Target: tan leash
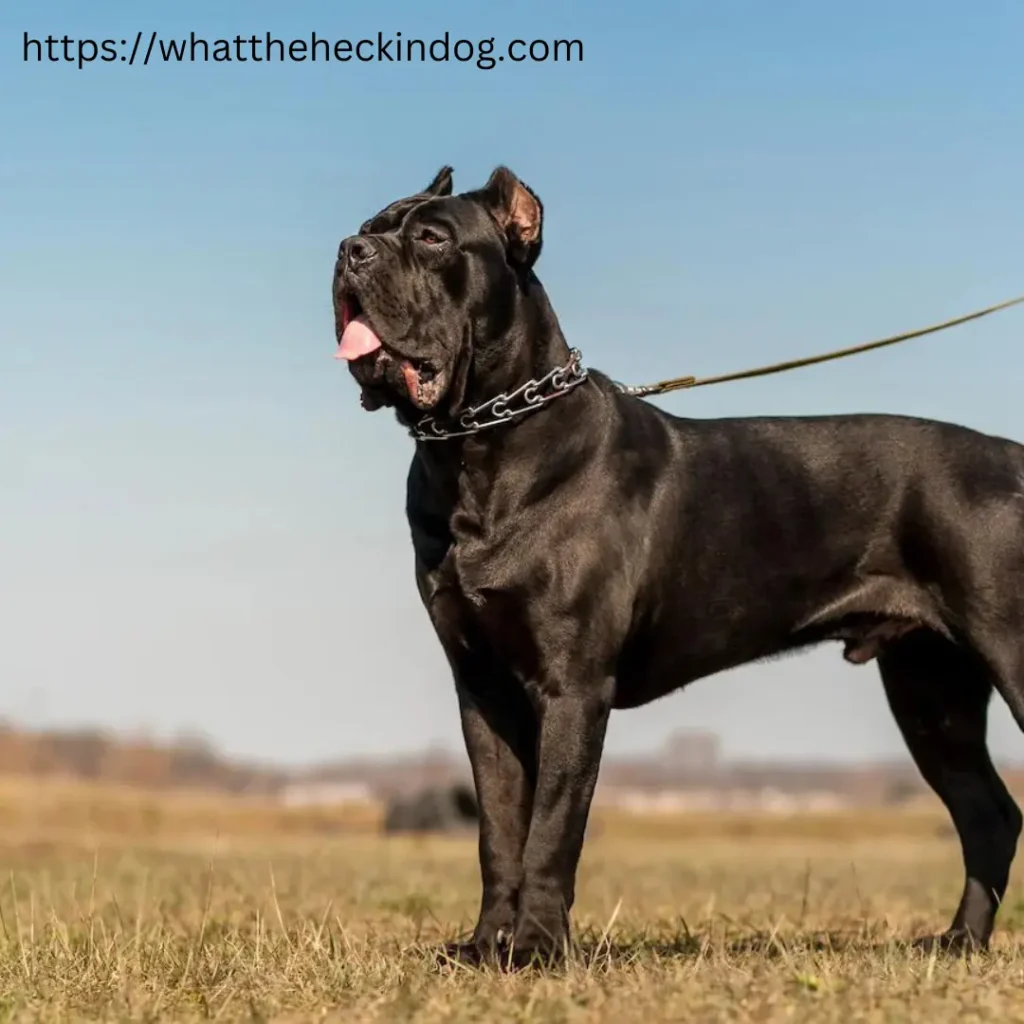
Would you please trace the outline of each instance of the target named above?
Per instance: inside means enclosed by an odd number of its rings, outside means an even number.
[[[870,351],[938,332],[981,318],[1024,302],[1024,294],[977,311],[927,327],[869,342],[813,356],[768,365],[752,369],[702,378],[688,376],[669,379],[652,384],[635,386],[619,385],[626,393],[639,397],[663,394],[678,390],[763,376],[823,363]]]

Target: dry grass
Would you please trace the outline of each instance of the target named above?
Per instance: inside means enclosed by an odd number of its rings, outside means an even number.
[[[194,801],[203,823],[214,821],[222,836],[202,840],[198,826],[184,828],[189,801],[182,797],[152,838],[121,829],[75,842],[68,831],[56,838],[50,823],[41,835],[9,830],[0,854],[0,1020],[291,1020],[382,1021],[787,1021],[1024,1020],[1024,905],[1013,887],[993,954],[970,961],[929,957],[910,948],[908,939],[944,927],[960,892],[959,854],[932,815],[757,823],[755,819],[647,824],[644,835],[624,820],[608,819],[594,832],[585,854],[576,914],[578,943],[566,968],[548,977],[434,968],[436,946],[471,925],[478,896],[474,843],[460,840],[385,840],[371,834],[327,835],[303,813],[260,811],[280,827],[257,835],[252,809]],[[13,795],[0,790],[0,816],[9,821]],[[871,841],[845,838],[868,828]],[[172,837],[169,819],[189,838]]]

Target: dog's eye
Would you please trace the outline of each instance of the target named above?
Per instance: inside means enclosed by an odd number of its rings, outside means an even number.
[[[441,234],[430,228],[423,228],[419,234],[419,240],[429,245],[437,246],[443,243],[446,239]]]

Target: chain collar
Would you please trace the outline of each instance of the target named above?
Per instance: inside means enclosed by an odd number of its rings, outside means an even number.
[[[472,435],[487,429],[516,421],[572,390],[587,379],[588,373],[581,363],[582,357],[579,350],[571,349],[568,363],[552,370],[538,380],[530,380],[513,391],[501,394],[477,406],[467,409],[454,420],[441,423],[429,415],[423,417],[409,430],[410,435],[419,441],[435,441]]]

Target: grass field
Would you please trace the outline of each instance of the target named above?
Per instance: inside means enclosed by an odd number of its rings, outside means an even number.
[[[584,855],[576,916],[578,945],[565,969],[545,977],[435,968],[435,948],[471,925],[479,896],[474,844],[464,840],[386,840],[373,834],[371,820],[354,819],[346,836],[321,817],[179,798],[153,810],[146,798],[69,788],[17,800],[0,788],[2,887],[0,895],[0,1019],[80,1020],[587,1021],[1024,1021],[1024,906],[1019,885],[1011,887],[993,954],[968,961],[939,959],[911,949],[908,939],[946,926],[962,882],[957,846],[931,813],[806,820],[701,819],[655,822],[598,821]]]

